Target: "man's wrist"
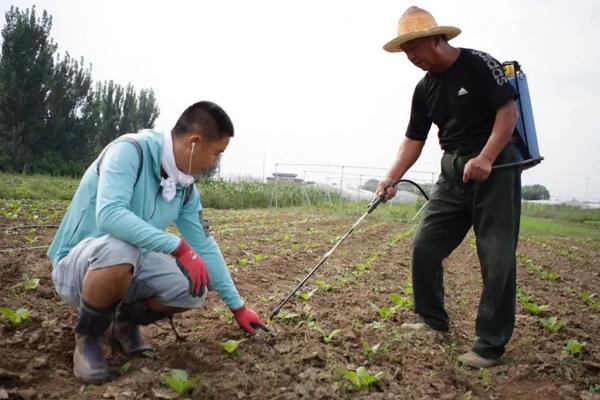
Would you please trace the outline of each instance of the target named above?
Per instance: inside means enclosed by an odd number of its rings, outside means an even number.
[[[492,164],[494,161],[495,157],[492,157],[486,153],[482,151],[479,155],[479,157],[483,158],[485,160],[489,163]]]

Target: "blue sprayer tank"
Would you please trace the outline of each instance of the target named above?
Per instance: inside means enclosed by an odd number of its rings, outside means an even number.
[[[535,126],[526,75],[522,70],[517,60],[503,63],[504,72],[509,82],[518,94],[516,100],[519,113],[519,117],[516,123],[516,128],[517,134],[514,141],[521,155],[521,160],[506,166],[520,166],[524,169],[532,167],[540,163],[543,159],[539,151]]]

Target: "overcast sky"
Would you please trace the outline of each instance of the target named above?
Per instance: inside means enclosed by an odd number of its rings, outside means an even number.
[[[46,9],[53,17],[52,35],[62,52],[66,51],[93,64],[93,78],[155,89],[161,111],[156,127],[171,127],[185,107],[198,100],[211,100],[221,105],[232,117],[237,132],[221,163],[223,176],[262,176],[264,163],[267,175],[274,171],[276,163],[307,163],[353,165],[387,168],[392,161],[407,125],[413,88],[424,73],[409,63],[403,54],[389,54],[381,47],[396,35],[397,19],[412,4],[431,11],[439,24],[461,27],[463,33],[451,41],[452,45],[484,50],[500,60],[519,60],[528,77],[541,153],[547,160],[523,173],[523,184],[544,184],[555,198],[581,198],[600,200],[600,52],[596,41],[600,34],[600,0],[490,1],[359,1],[345,0],[259,1],[104,1],[46,0],[42,1],[0,0],[0,11],[5,12],[12,4],[24,8],[36,4],[39,11]],[[412,170],[438,172],[441,153],[437,140],[437,128],[433,125],[424,153]],[[316,167],[277,166],[280,172],[295,172],[314,180],[335,180],[339,170]],[[385,171],[346,168],[346,179],[381,173]],[[410,177],[431,180],[431,174],[414,174]]]

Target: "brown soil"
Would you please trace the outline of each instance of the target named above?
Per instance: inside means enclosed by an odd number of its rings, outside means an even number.
[[[172,398],[173,393],[161,382],[161,374],[178,367],[200,377],[202,383],[186,397],[194,399],[327,399],[350,398],[389,399],[412,398],[471,399],[598,399],[600,388],[600,310],[577,294],[585,290],[598,294],[600,249],[597,243],[581,240],[524,238],[518,251],[544,270],[557,272],[561,277],[555,281],[543,280],[539,272],[532,272],[520,262],[518,286],[538,304],[547,304],[551,308],[542,317],[530,315],[518,304],[516,329],[502,365],[485,371],[472,370],[458,364],[456,358],[471,347],[481,283],[476,251],[465,241],[446,262],[446,304],[452,320],[450,334],[402,331],[399,325],[414,318],[408,306],[383,319],[372,307],[393,306],[390,296],[394,292],[409,298],[411,225],[384,219],[374,213],[344,242],[303,290],[316,289],[315,278],[334,285],[330,292],[319,288],[310,300],[292,299],[283,310],[297,317],[273,322],[272,333],[249,338],[226,315],[223,303],[212,293],[205,307],[176,316],[175,326],[186,342],[178,344],[167,320],[143,329],[146,336],[159,352],[158,359],[128,358],[107,346],[106,353],[116,372],[128,365],[114,381],[100,386],[84,386],[72,377],[73,327],[78,313],[63,302],[55,294],[51,278],[51,266],[43,248],[28,250],[22,248],[48,245],[55,230],[54,226],[13,229],[25,225],[56,225],[66,204],[54,203],[49,210],[37,210],[44,203],[24,202],[18,216],[8,216],[6,203],[0,209],[0,290],[2,294],[0,306],[29,309],[33,316],[16,327],[0,316],[0,399],[129,399]],[[239,290],[251,306],[265,318],[332,246],[359,216],[342,216],[304,209],[205,211],[212,231],[222,248]],[[355,391],[338,370],[342,367],[354,370],[362,365],[372,373],[383,372],[381,380],[369,388]],[[550,333],[539,321],[547,316],[556,316],[567,323],[558,333]],[[569,338],[587,343],[578,357],[569,356],[563,350]],[[223,352],[221,344],[224,340],[246,338],[234,355]],[[40,286],[31,292],[22,289],[23,274],[40,279]],[[342,330],[329,344],[323,341],[316,325],[328,333],[336,329]],[[381,349],[370,358],[363,347],[363,340]],[[352,274],[362,267],[366,272]]]

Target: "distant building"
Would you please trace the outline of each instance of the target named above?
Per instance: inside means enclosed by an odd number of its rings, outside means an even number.
[[[284,183],[291,184],[289,183],[295,184],[299,184],[303,182],[303,179],[297,178],[297,174],[291,173],[273,173],[271,177],[267,177],[267,182],[274,183]]]

